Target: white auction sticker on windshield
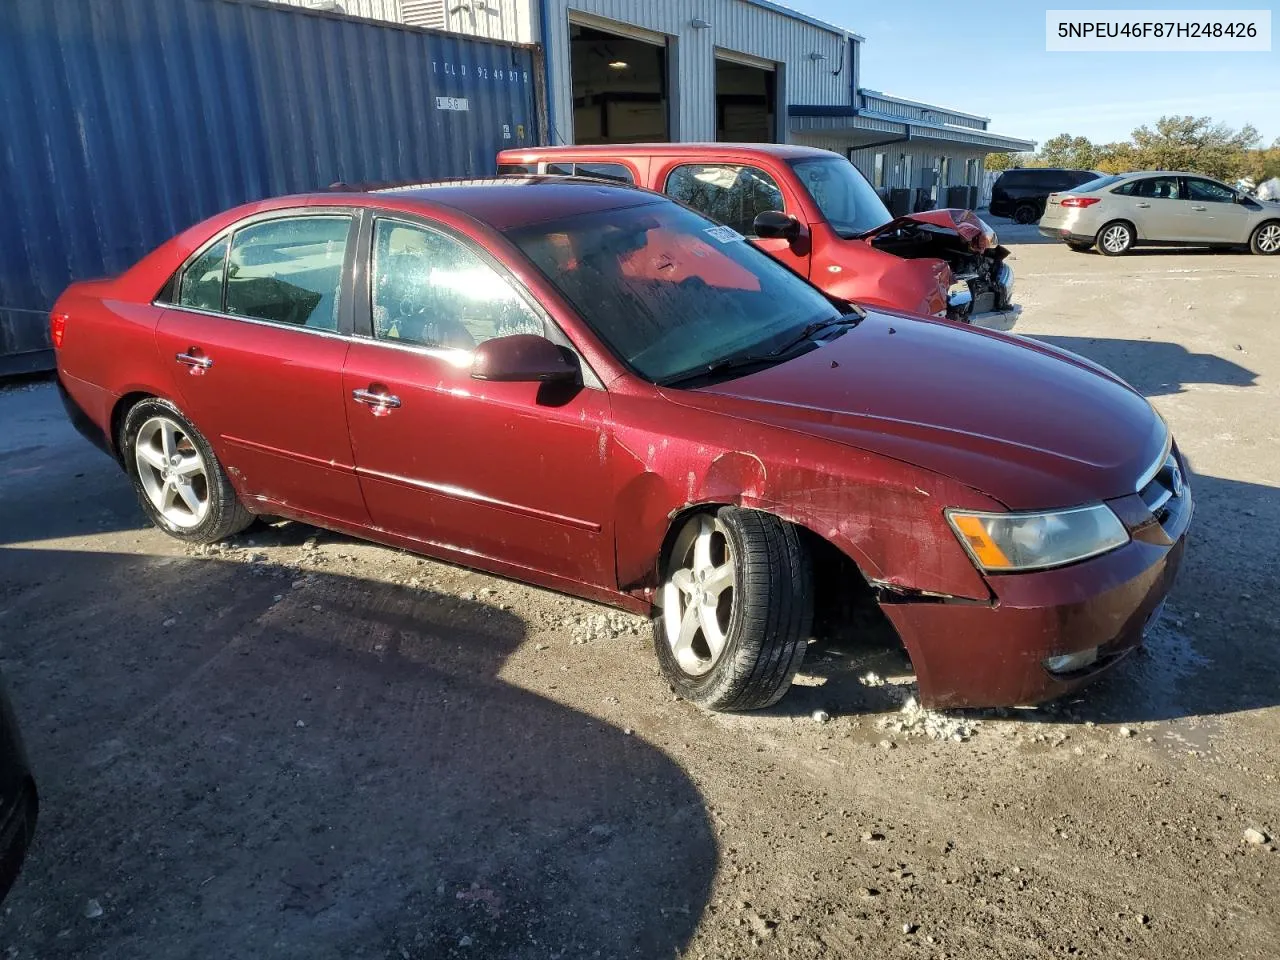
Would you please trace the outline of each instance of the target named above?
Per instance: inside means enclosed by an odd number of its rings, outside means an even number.
[[[705,229],[704,233],[719,241],[720,243],[725,244],[744,240],[745,237],[729,226],[723,225]]]

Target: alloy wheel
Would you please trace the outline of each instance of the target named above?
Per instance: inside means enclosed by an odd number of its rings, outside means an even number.
[[[700,676],[709,672],[721,658],[727,645],[735,600],[736,577],[733,551],[726,527],[719,518],[708,514],[701,514],[690,519],[680,531],[673,548],[666,582],[663,588],[663,622],[665,637],[680,668],[690,676]]]
[[[1110,252],[1115,253],[1123,252],[1130,243],[1129,231],[1123,226],[1117,224],[1107,229],[1103,234],[1102,243],[1103,247]]]
[[[1260,231],[1257,238],[1257,246],[1263,253],[1272,254],[1280,250],[1280,224],[1269,224]]]
[[[135,459],[143,490],[156,511],[176,527],[188,529],[198,526],[207,516],[210,504],[209,481],[206,464],[198,449],[181,425],[166,417],[158,416],[146,421],[138,431],[135,446]]]

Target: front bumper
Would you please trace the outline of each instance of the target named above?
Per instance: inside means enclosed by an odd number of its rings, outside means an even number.
[[[1006,332],[1012,330],[1021,314],[1022,310],[1021,305],[1013,304],[1002,310],[995,310],[971,316],[968,321],[971,325],[985,329]]]
[[[1162,525],[1131,496],[1111,504],[1131,528],[1130,544],[1099,557],[1054,570],[1010,575],[987,576],[994,598],[993,602],[884,600],[881,606],[905,644],[916,671],[921,703],[931,708],[1020,706],[1038,703],[1064,695],[1095,679],[1141,644],[1144,633],[1167,596],[1181,564],[1194,505],[1188,488]],[[1083,651],[1098,647],[1097,661],[1077,673],[1053,674],[1044,666],[1045,659]]]

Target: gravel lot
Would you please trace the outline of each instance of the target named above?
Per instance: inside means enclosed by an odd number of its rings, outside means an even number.
[[[1274,600],[1280,583],[1280,348],[1275,307],[1280,258],[1158,251],[1114,259],[1078,254],[997,220],[1016,257],[1023,334],[1039,336],[1108,364],[1154,400],[1192,461],[1198,510],[1187,565],[1147,650],[1079,698],[1038,711],[936,717],[899,709],[912,690],[900,655],[877,644],[816,643],[791,695],[765,714],[711,717],[674,698],[658,675],[643,622],[586,603],[290,524],[250,531],[223,549],[191,550],[146,527],[124,476],[69,428],[47,381],[0,389],[0,653],[40,782],[42,810],[36,845],[0,917],[0,948],[8,958],[277,958],[876,957],[1274,957],[1280,926],[1280,616]]]

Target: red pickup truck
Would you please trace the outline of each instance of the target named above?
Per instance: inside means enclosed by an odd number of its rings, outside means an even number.
[[[1021,309],[1011,303],[1013,274],[994,231],[971,211],[942,209],[893,218],[872,186],[854,165],[831,151],[797,145],[708,143],[653,143],[511,149],[498,154],[499,174],[535,173],[586,176],[633,184],[666,194],[731,227],[829,293],[853,301],[957,320],[1004,330],[1011,329]]]

